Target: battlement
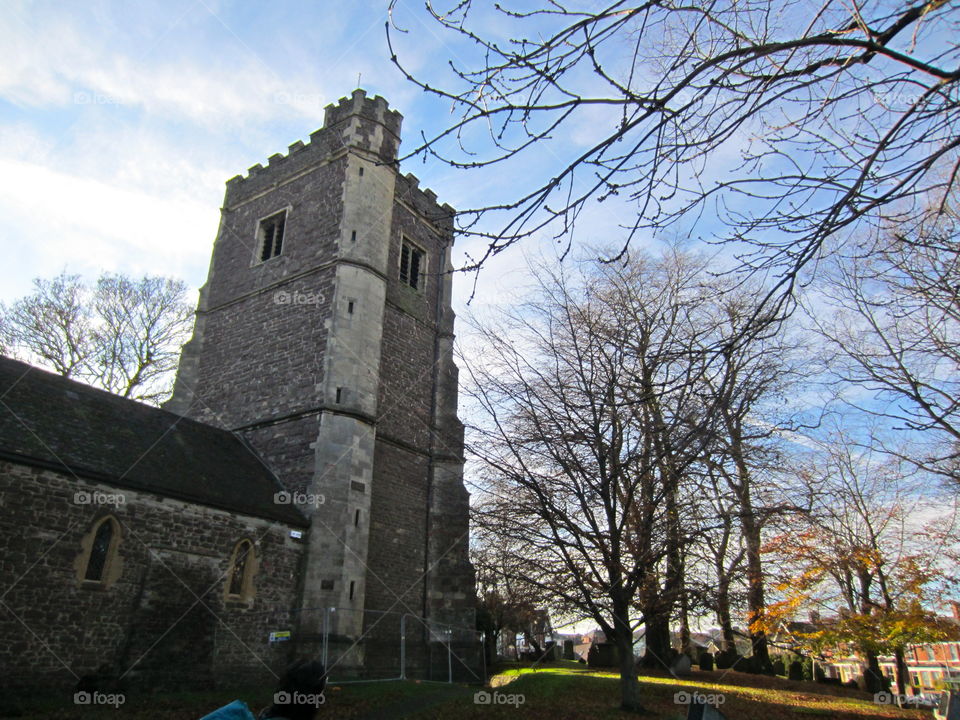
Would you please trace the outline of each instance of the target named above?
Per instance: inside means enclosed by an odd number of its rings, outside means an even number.
[[[309,143],[298,140],[289,146],[287,154],[275,153],[268,158],[266,168],[260,162],[249,168],[246,175],[237,175],[227,181],[227,204],[241,196],[261,191],[263,187],[281,179],[281,174],[293,174],[347,147],[353,147],[373,153],[383,163],[395,163],[400,142],[402,115],[396,110],[390,109],[387,101],[379,95],[369,99],[363,89],[355,89],[352,94],[326,106],[323,126],[309,135]]]
[[[389,109],[389,104],[384,98],[378,95],[371,99],[367,98],[364,90],[357,88],[349,98],[341,97],[336,105],[331,103],[325,107],[325,115],[323,129],[329,128],[354,116],[358,116],[381,125],[399,141],[402,120],[402,116],[398,111]]]
[[[397,177],[396,192],[397,197],[442,230],[453,232],[453,219],[456,213],[453,207],[446,203],[441,205],[437,203],[437,195],[432,189],[419,187],[419,179],[411,173]]]

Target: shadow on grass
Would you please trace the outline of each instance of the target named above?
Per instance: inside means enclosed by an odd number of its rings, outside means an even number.
[[[326,702],[317,719],[388,720],[407,717],[411,720],[538,719],[546,720],[631,718],[636,716],[619,711],[619,678],[616,673],[592,670],[576,663],[562,662],[547,666],[509,667],[493,677],[489,688],[410,681],[331,686],[326,691]],[[651,719],[683,720],[688,710],[678,693],[712,695],[729,720],[780,720],[818,717],[852,720],[879,718],[927,719],[929,713],[873,704],[865,694],[852,690],[729,671],[696,672],[681,680],[665,674],[648,673],[640,677],[641,697]],[[272,688],[250,688],[207,692],[147,695],[131,693],[121,708],[73,706],[71,697],[34,698],[31,706],[22,706],[20,714],[0,716],[37,720],[187,720],[196,719],[236,698],[244,699],[255,713],[270,703]]]

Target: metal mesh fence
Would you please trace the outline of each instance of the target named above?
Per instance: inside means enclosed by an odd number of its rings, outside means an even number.
[[[319,659],[327,669],[329,681],[333,683],[411,679],[444,682],[485,683],[487,678],[481,633],[472,628],[462,628],[409,614],[330,607],[246,614],[243,631],[223,626],[216,630],[214,646],[215,664],[220,672],[227,672],[232,678],[272,683],[295,658]]]

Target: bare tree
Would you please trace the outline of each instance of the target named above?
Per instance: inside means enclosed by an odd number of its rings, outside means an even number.
[[[883,419],[889,430],[898,431],[894,441],[882,440],[883,432],[873,438],[884,451],[898,453],[900,458],[960,482],[960,280],[960,221],[954,213],[933,212],[914,226],[891,227],[878,238],[837,253],[820,278],[820,294],[811,297],[807,314],[832,351],[826,359],[826,370],[844,384],[846,402],[860,412]]]
[[[533,623],[543,608],[537,602],[538,595],[536,589],[523,581],[524,572],[517,566],[523,563],[523,553],[517,551],[504,543],[504,538],[492,535],[481,526],[471,550],[471,559],[476,570],[478,603],[478,626],[485,634],[485,644],[489,662],[493,662],[496,648],[503,633],[523,633],[528,642],[536,647],[536,640],[531,631]]]
[[[145,276],[137,280],[120,275],[105,274],[98,280],[94,296],[94,302],[97,320],[93,336],[94,352],[89,367],[95,384],[120,395],[160,403],[168,396],[172,388],[172,376],[176,369],[181,346],[188,336],[194,309],[185,301],[187,287],[183,281],[166,278]]]
[[[807,372],[798,357],[799,339],[789,336],[787,326],[778,323],[746,343],[725,345],[718,355],[717,362],[721,370],[716,381],[708,375],[707,381],[715,394],[714,407],[719,420],[719,427],[704,460],[713,475],[722,479],[729,494],[727,511],[735,514],[735,523],[724,522],[725,534],[735,527],[741,540],[746,584],[747,615],[755,669],[762,672],[772,671],[766,636],[758,620],[764,612],[766,575],[762,563],[763,532],[768,521],[785,513],[803,511],[802,503],[784,491],[780,471],[786,453],[782,436],[810,426],[811,421],[803,422],[787,397],[791,391],[796,392]],[[741,337],[755,317],[757,298],[761,293],[748,286],[729,294],[720,301],[723,318],[720,335],[729,338]],[[725,550],[729,540],[722,535],[718,550]],[[716,557],[718,570],[722,568],[725,554]]]
[[[32,294],[15,302],[9,309],[0,306],[6,338],[5,344],[14,354],[23,353],[36,358],[42,364],[67,377],[75,377],[83,374],[84,368],[92,353],[92,311],[90,305],[90,293],[79,275],[68,275],[65,271],[51,280],[33,279],[34,290]]]
[[[135,280],[122,275],[103,274],[92,290],[77,276],[64,273],[51,280],[35,279],[33,293],[14,302],[10,308],[0,307],[0,326],[7,352],[47,367],[65,376],[83,381],[123,396],[158,404],[169,395],[180,347],[189,335],[193,308],[185,301],[187,287],[183,281],[148,276]]]
[[[686,520],[699,496],[691,470],[713,435],[712,389],[703,376],[716,371],[714,353],[702,350],[717,329],[717,283],[704,282],[705,259],[670,252],[661,259],[640,258],[621,265],[588,264],[579,278],[541,270],[535,298],[491,321],[477,324],[475,341],[483,346],[479,361],[465,364],[471,378],[468,394],[478,409],[468,449],[479,459],[483,493],[475,519],[488,532],[515,544],[522,555],[511,571],[542,594],[543,602],[569,615],[592,618],[618,648],[623,708],[640,708],[633,653],[634,631],[645,623],[647,649],[665,664],[670,647],[668,622],[675,607],[684,599],[684,548],[700,528]]]
[[[955,3],[925,0],[897,4],[756,0],[733,3],[632,2],[613,0],[601,7],[546,0],[539,7],[515,11],[496,4],[496,23],[467,0],[456,0],[443,8],[427,2],[429,18],[451,55],[448,63],[433,63],[421,71],[406,70],[404,42],[417,40],[412,24],[401,29],[398,18],[386,27],[393,60],[411,82],[452,106],[452,121],[409,153],[433,157],[468,171],[498,164],[521,179],[517,193],[459,213],[462,232],[487,239],[487,248],[472,266],[529,237],[550,233],[569,244],[578,223],[595,203],[618,203],[624,247],[639,233],[674,227],[680,233],[735,245],[743,267],[777,276],[769,294],[782,302],[795,287],[799,271],[819,256],[827,239],[876,229],[881,218],[904,224],[947,196],[960,170],[960,140],[955,119],[960,106],[960,13]]]

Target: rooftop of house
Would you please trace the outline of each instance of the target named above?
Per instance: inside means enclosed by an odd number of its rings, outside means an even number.
[[[140,491],[294,525],[307,526],[307,518],[293,505],[274,502],[274,494],[283,489],[276,477],[239,435],[128,399],[0,355],[0,459],[51,470],[121,488]]]

